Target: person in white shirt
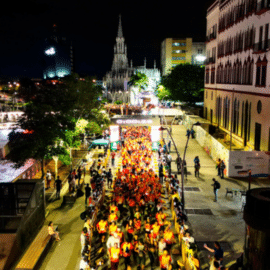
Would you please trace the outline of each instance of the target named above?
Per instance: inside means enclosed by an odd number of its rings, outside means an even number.
[[[89,265],[86,257],[84,257],[80,262],[80,270],[83,270],[90,269],[90,266]]]
[[[183,242],[184,240],[189,247],[190,242],[191,243],[194,243],[195,241],[196,240],[192,237],[191,237],[189,232],[187,231],[186,230],[185,237],[182,238]]]
[[[118,237],[117,233],[114,233],[113,235],[109,237],[106,244],[108,252],[109,252],[109,249],[115,246],[113,245],[116,243],[117,243],[119,248],[120,246],[120,237]]]
[[[84,227],[81,234],[80,238],[81,244],[81,253],[82,253],[85,246],[86,240],[86,235],[88,231],[86,227]]]
[[[165,238],[161,238],[158,244],[158,253],[160,257],[162,255],[164,250],[166,247],[166,243],[164,239]]]

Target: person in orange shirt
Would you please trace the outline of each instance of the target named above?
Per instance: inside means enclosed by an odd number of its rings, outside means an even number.
[[[166,243],[166,247],[168,250],[168,252],[170,252],[173,244],[175,243],[175,237],[173,232],[170,228],[170,226],[168,226],[164,232],[164,239]]]
[[[156,220],[157,220],[159,225],[161,226],[161,230],[164,231],[164,224],[166,217],[166,216],[162,211],[160,208],[159,213],[156,214]]]
[[[128,239],[130,242],[132,241],[134,232],[134,224],[132,219],[131,218],[126,226],[126,228]]]
[[[97,223],[97,228],[98,232],[101,237],[101,242],[104,243],[105,241],[107,231],[108,227],[108,222],[102,219]]]
[[[157,236],[158,236],[160,228],[160,226],[156,220],[155,222],[152,226],[153,234],[155,239]]]
[[[118,220],[118,217],[114,211],[111,211],[111,212],[108,218],[109,223],[113,223],[111,222]]]
[[[131,268],[131,253],[134,248],[132,244],[129,242],[125,241],[121,246],[121,251],[125,261],[125,269],[129,268],[127,267]]]
[[[111,270],[116,270],[118,269],[119,261],[121,253],[121,250],[117,243],[114,243],[114,246],[109,249],[109,255],[111,263]]]
[[[112,212],[117,213],[118,209],[114,202],[113,201],[110,207],[110,212],[114,211]]]
[[[170,270],[172,269],[171,260],[171,256],[169,255],[167,250],[164,250],[163,253],[164,254],[159,257],[160,265],[160,269],[163,270]]]
[[[150,219],[148,216],[144,224],[145,237],[146,239],[148,238],[150,233],[151,233],[152,227],[150,220]]]
[[[109,234],[112,235],[117,231],[117,227],[116,222],[113,221],[111,225],[109,225]]]
[[[134,210],[136,202],[135,201],[133,197],[131,197],[128,201],[130,213],[130,217],[133,218],[134,214]]]
[[[138,211],[135,216],[134,222],[134,226],[136,231],[136,233],[140,234],[141,226],[141,221],[139,215],[140,215]]]

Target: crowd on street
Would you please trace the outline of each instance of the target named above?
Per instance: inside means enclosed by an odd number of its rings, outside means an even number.
[[[136,266],[135,270],[147,267],[164,270],[173,269],[183,269],[182,260],[173,260],[174,248],[180,249],[178,245],[179,240],[175,235],[175,222],[180,229],[181,239],[191,250],[196,248],[195,241],[187,224],[187,218],[181,202],[181,190],[177,174],[172,175],[171,168],[172,159],[171,152],[171,141],[162,140],[157,153],[152,152],[152,144],[150,136],[150,129],[146,127],[122,127],[120,136],[121,140],[118,151],[109,153],[111,166],[105,167],[103,160],[107,153],[107,148],[103,157],[99,157],[90,170],[90,184],[86,184],[84,188],[86,211],[81,214],[81,218],[85,221],[80,238],[81,244],[81,255],[80,270],[98,268],[105,263],[109,263],[112,270],[118,269],[119,264],[124,266],[126,270]],[[80,190],[81,177],[86,174],[85,166],[71,172],[69,176],[69,193]],[[217,241],[213,250],[205,244],[205,248],[215,254],[210,266],[210,270],[225,269],[222,265],[223,251]],[[111,193],[109,208],[101,216],[93,218],[94,212],[104,193],[105,189]],[[101,260],[91,260],[91,247],[99,243],[103,250],[104,255]],[[176,162],[178,173],[183,169],[186,176],[187,174],[186,163],[178,155]],[[195,177],[199,177],[200,161],[199,157],[195,155],[194,162]],[[50,223],[49,233],[60,241],[58,232],[53,231],[53,224]],[[158,175],[154,171],[153,155],[157,155],[158,167]],[[215,201],[217,198],[218,182],[213,178],[214,184]],[[221,159],[217,165],[219,176],[223,176]],[[121,165],[114,170],[116,157]],[[58,187],[57,198],[59,195],[62,181],[58,181]],[[173,210],[176,220],[170,217]],[[166,203],[165,193],[168,197],[170,203]],[[47,179],[47,184],[51,183]],[[198,264],[196,269],[200,269]]]

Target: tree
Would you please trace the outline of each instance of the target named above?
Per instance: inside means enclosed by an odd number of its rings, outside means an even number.
[[[74,106],[74,117],[77,121],[82,118],[87,120],[91,120],[95,118],[95,116],[91,109],[94,108],[101,108],[102,105],[99,99],[102,95],[102,89],[100,86],[96,86],[93,82],[93,78],[91,77],[80,78],[78,74],[74,73],[69,76],[64,77],[62,80],[63,83],[58,85],[59,88],[67,88],[73,90],[72,96],[75,101]]]
[[[170,94],[170,98],[175,101],[179,101],[183,102],[192,103],[203,101],[204,81],[204,67],[196,65],[186,64],[180,64],[175,67],[168,75],[163,76],[161,80],[161,84],[168,90]]]
[[[141,90],[146,88],[148,85],[148,79],[147,75],[138,71],[136,73],[131,76],[129,83],[129,85],[133,86],[138,87],[139,92],[141,92]]]
[[[30,157],[40,161],[42,165],[42,177],[44,177],[44,160],[46,156],[50,151],[50,147],[54,145],[56,138],[64,138],[65,130],[72,130],[76,127],[73,121],[72,123],[73,105],[75,101],[70,96],[71,89],[58,89],[55,87],[46,86],[39,89],[36,88],[34,94],[28,97],[27,104],[25,108],[25,112],[22,117],[18,122],[18,126],[25,131],[14,131],[9,134],[9,143],[10,151],[8,158],[15,163],[17,168],[23,165]]]
[[[170,94],[169,90],[164,87],[164,86],[160,84],[160,86],[159,84],[155,92],[156,96],[160,99],[158,100],[162,100],[164,99],[166,100],[170,99]]]
[[[15,167],[21,167],[30,157],[40,161],[42,165],[42,179],[44,176],[44,159],[52,154],[52,149],[57,141],[61,140],[67,144],[70,148],[74,147],[78,145],[78,134],[82,131],[80,127],[76,129],[76,124],[80,123],[82,118],[92,119],[96,118],[92,109],[100,107],[98,99],[99,95],[99,89],[95,88],[91,79],[86,79],[82,82],[76,73],[66,77],[57,85],[41,85],[38,87],[31,85],[30,92],[23,88],[24,97],[26,101],[25,113],[18,124],[23,131],[13,131],[9,136],[9,142],[10,150],[9,159],[15,163]],[[66,156],[65,152],[58,154]]]

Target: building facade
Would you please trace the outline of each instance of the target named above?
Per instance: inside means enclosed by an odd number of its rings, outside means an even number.
[[[270,57],[269,50],[270,46],[269,37],[270,7],[270,0],[217,0],[208,8],[207,15],[207,32],[205,80],[204,107],[204,117],[208,119],[213,124],[232,136],[232,140],[235,145],[242,146],[244,150],[251,150],[270,151],[270,80],[270,71],[267,67]]]
[[[116,39],[116,43],[114,47],[114,56],[111,71],[108,72],[103,80],[106,87],[107,91],[113,93],[117,91],[126,91],[127,89],[127,83],[130,79],[133,73],[132,61],[130,65],[129,66],[127,55],[127,47],[125,44],[125,40],[123,36],[122,26],[121,21],[121,16],[119,16],[119,20],[118,33]]]
[[[205,42],[193,42],[192,45],[192,49],[191,64],[198,65],[203,65],[205,63],[206,57],[206,46]]]
[[[43,55],[44,62],[43,71],[43,79],[55,79],[69,75],[74,71],[74,65],[73,48],[72,43],[68,42],[65,37],[61,37],[57,32],[57,28],[55,24],[53,27],[53,35],[45,40],[44,50]]]
[[[162,76],[168,74],[176,65],[181,64],[187,63],[198,64],[203,64],[205,59],[205,43],[201,42],[193,42],[191,38],[178,39],[172,38],[166,38],[161,44],[161,68]]]

